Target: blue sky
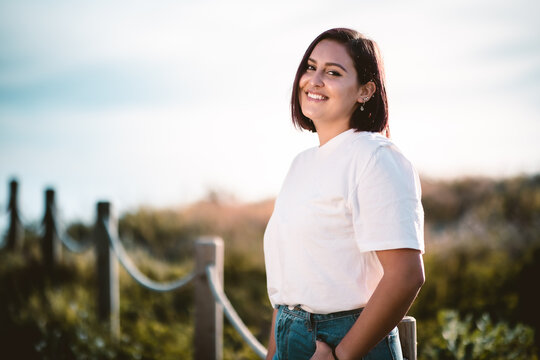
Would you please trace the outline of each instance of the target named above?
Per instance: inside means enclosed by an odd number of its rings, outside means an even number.
[[[379,43],[385,60],[393,138],[423,176],[435,178],[454,178],[467,175],[506,176],[540,171],[540,100],[540,27],[536,19],[540,3],[532,1],[378,1],[287,1],[267,2],[245,1],[60,1],[0,0],[0,182],[0,206],[5,209],[9,178],[17,176],[21,184],[21,207],[29,220],[42,216],[44,188],[52,185],[57,192],[59,206],[65,219],[93,220],[95,203],[103,198],[112,201],[121,213],[144,204],[158,207],[182,205],[201,198],[211,189],[235,194],[240,200],[250,201],[276,196],[294,154],[317,143],[316,135],[295,131],[290,122],[288,101],[295,70],[308,43],[321,32],[331,27],[344,26],[359,30]]]

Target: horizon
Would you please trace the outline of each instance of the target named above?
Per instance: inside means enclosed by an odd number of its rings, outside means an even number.
[[[230,192],[209,189],[204,195],[187,203],[159,206],[142,203],[130,208],[119,209],[115,203],[111,202],[115,216],[119,218],[126,215],[148,210],[152,212],[166,211],[181,212],[195,208],[199,205],[207,203],[215,203],[223,206],[246,207],[254,205],[264,205],[269,202],[275,202],[277,195],[255,199],[243,199]],[[540,172],[527,174],[525,173],[499,177],[478,175],[480,176],[464,176],[453,178],[427,178],[419,174],[423,192],[423,199],[426,194],[434,191],[424,186],[442,186],[465,181],[484,181],[496,183],[526,178],[529,179],[536,177],[540,177]],[[73,217],[68,220],[64,217],[61,204],[56,203],[58,212],[58,218],[64,226],[75,223],[82,223],[88,226],[95,220],[97,205],[98,201],[107,201],[107,199],[100,199],[95,202],[93,211],[90,218]],[[42,213],[38,214],[38,218],[29,218],[25,216],[25,211],[19,203],[19,210],[22,215],[22,222],[23,226],[38,226],[44,215],[44,208]],[[0,231],[6,230],[8,226],[7,205],[8,199],[6,199],[5,207],[3,202],[0,202],[2,209],[0,216]],[[20,184],[19,180],[19,189],[18,196],[21,197]],[[43,189],[43,201],[45,193],[47,189]],[[18,180],[20,179],[11,179],[8,182],[8,187],[11,180]]]

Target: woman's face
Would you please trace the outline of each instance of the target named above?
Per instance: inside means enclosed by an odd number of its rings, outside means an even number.
[[[362,90],[357,81],[357,74],[353,62],[346,49],[343,45],[332,40],[325,39],[319,42],[313,50],[308,60],[307,69],[300,79],[299,84],[299,102],[303,114],[314,122],[316,126],[327,122],[340,123],[348,127],[349,121],[361,98]]]

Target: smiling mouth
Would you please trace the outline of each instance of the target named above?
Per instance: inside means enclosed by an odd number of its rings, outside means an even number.
[[[322,95],[309,92],[306,92],[307,97],[314,100],[325,100],[329,98],[327,97]]]

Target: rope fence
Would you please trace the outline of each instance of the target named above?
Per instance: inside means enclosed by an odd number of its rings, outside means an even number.
[[[268,350],[256,339],[243,322],[226,296],[222,287],[218,279],[218,275],[214,265],[210,265],[206,267],[206,275],[215,300],[217,302],[223,307],[225,314],[233,326],[245,341],[260,358],[265,359]]]
[[[92,248],[93,242],[93,234],[90,235],[81,240],[75,240],[69,235],[67,231],[67,227],[64,222],[60,219],[55,217],[55,220],[58,219],[60,220],[54,222],[54,230],[56,235],[60,240],[65,247],[71,252],[76,253],[83,253],[87,251]]]
[[[107,236],[117,259],[131,277],[142,286],[153,291],[160,292],[166,292],[180,289],[191,282],[195,278],[196,274],[193,271],[187,275],[177,280],[169,282],[163,283],[152,280],[142,273],[133,262],[128,255],[119,238],[111,235],[106,222],[101,220],[101,225],[105,227]]]
[[[81,241],[75,240],[66,232],[67,228],[58,216],[54,201],[54,190],[47,188],[45,199],[45,213],[42,223],[42,243],[43,261],[50,274],[60,260],[62,246],[74,253],[81,253],[93,248],[96,254],[96,268],[98,283],[98,299],[97,314],[99,319],[108,322],[111,336],[116,339],[120,335],[118,262],[139,285],[152,291],[163,292],[179,290],[193,282],[195,293],[195,315],[194,356],[196,360],[221,360],[223,356],[223,313],[248,346],[262,359],[266,358],[267,350],[250,331],[240,317],[225,294],[223,283],[224,255],[223,239],[216,237],[202,237],[197,240],[195,248],[195,269],[188,274],[174,281],[162,282],[151,280],[140,270],[129,256],[117,232],[117,219],[113,216],[111,203],[100,201],[97,205],[97,219],[92,233]],[[0,239],[0,251],[19,249],[22,242],[23,230],[17,206],[17,183],[14,179],[10,184],[11,193],[7,214],[9,226],[5,236]],[[406,316],[398,326],[405,359],[416,360],[416,320]]]

